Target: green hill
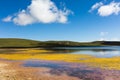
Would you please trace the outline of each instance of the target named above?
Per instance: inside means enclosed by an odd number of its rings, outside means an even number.
[[[118,41],[102,41],[88,42],[80,42],[66,41],[37,41],[33,40],[23,39],[9,38],[0,38],[0,48],[30,48],[41,47],[45,48],[46,47],[71,47],[86,46],[112,46],[110,45],[116,46],[120,46],[120,42]]]
[[[8,38],[1,38],[0,41],[0,47],[5,48],[3,47],[8,47],[9,48],[10,47],[12,48],[17,47],[15,48],[20,47],[35,47],[41,42],[37,41],[24,39],[20,39]]]

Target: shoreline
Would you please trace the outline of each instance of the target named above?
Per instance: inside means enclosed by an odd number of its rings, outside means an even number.
[[[51,49],[58,48],[62,48],[67,47],[65,48],[69,47],[71,48],[78,47],[105,47],[116,46],[120,46],[120,45],[96,45],[90,46],[92,45],[88,46],[46,46],[34,47],[0,47],[0,49]]]

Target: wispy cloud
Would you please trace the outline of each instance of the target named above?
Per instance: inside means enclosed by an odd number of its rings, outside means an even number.
[[[94,4],[89,11],[90,12],[91,12],[96,9],[103,5],[103,3],[101,2],[97,2],[99,3]]]
[[[114,37],[116,38],[111,38],[110,41],[120,41],[120,38]]]
[[[71,12],[71,11],[65,8],[62,10],[58,9],[56,5],[50,0],[32,0],[31,3],[27,8],[27,9],[21,11],[17,13],[17,14],[10,17],[7,17],[2,20],[6,22],[7,22],[11,21],[18,25],[23,25],[21,26],[25,25],[24,26],[29,24],[38,23],[55,23],[53,22],[62,23],[66,23],[68,20],[68,16]]]
[[[101,2],[95,4],[91,7],[90,11],[93,11],[97,9],[99,15],[102,16],[109,16],[115,14],[113,15],[118,15],[120,12],[120,2],[116,2],[112,1],[112,2],[108,4],[104,4]]]
[[[7,22],[11,22],[12,20],[12,16],[7,16],[7,17],[2,19],[2,21]]]
[[[103,36],[108,35],[108,32],[100,32],[100,36]]]
[[[104,41],[108,39],[106,37],[108,34],[108,32],[102,32],[104,31],[100,32],[100,41]]]
[[[100,31],[100,39],[98,40],[103,41],[120,41],[120,38],[118,37],[108,37],[109,33],[110,32],[106,32],[102,31],[101,33]]]

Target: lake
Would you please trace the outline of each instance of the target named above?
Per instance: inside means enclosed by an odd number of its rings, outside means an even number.
[[[100,47],[59,47],[52,49],[55,51],[59,53],[63,53],[76,54],[86,54],[91,55],[97,57],[107,57],[105,58],[110,57],[120,56],[120,46],[102,46]]]
[[[84,54],[91,55],[97,57],[101,57],[106,58],[120,56],[120,46],[98,46],[94,47],[63,47],[49,48],[42,49],[40,48],[36,48],[34,49],[38,51],[33,51],[32,53],[31,49],[26,50],[28,49],[0,49],[0,54],[3,54],[1,53],[5,54],[8,53],[6,54],[19,53],[23,53],[21,52],[32,54],[37,54],[35,53],[40,54],[38,53],[43,54],[62,54],[60,53],[65,54]],[[43,51],[46,50],[48,51]]]

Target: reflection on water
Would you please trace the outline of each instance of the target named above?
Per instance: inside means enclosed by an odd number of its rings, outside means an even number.
[[[55,50],[56,48],[56,51],[65,53],[79,54],[87,54],[92,55],[98,57],[109,57],[120,56],[120,46],[109,46],[105,47],[59,47],[52,49]],[[67,51],[68,52],[66,52],[66,51]]]
[[[66,67],[64,66],[68,64],[67,63],[65,64],[52,62],[48,61],[36,60],[27,60],[23,62],[25,63],[24,66],[27,67],[44,67],[57,69],[55,68],[61,68]],[[62,64],[62,65],[61,66],[61,64]]]
[[[49,48],[39,49],[41,48],[33,49],[0,49],[0,54],[12,54],[16,53],[14,54],[18,53],[22,54],[20,53],[26,53],[24,54],[29,53],[30,55],[43,54],[62,54],[60,53],[67,54],[85,54],[92,55],[98,57],[109,57],[120,56],[120,46],[100,46],[102,47],[98,46],[100,47],[63,47]],[[45,51],[46,50],[48,51]]]

